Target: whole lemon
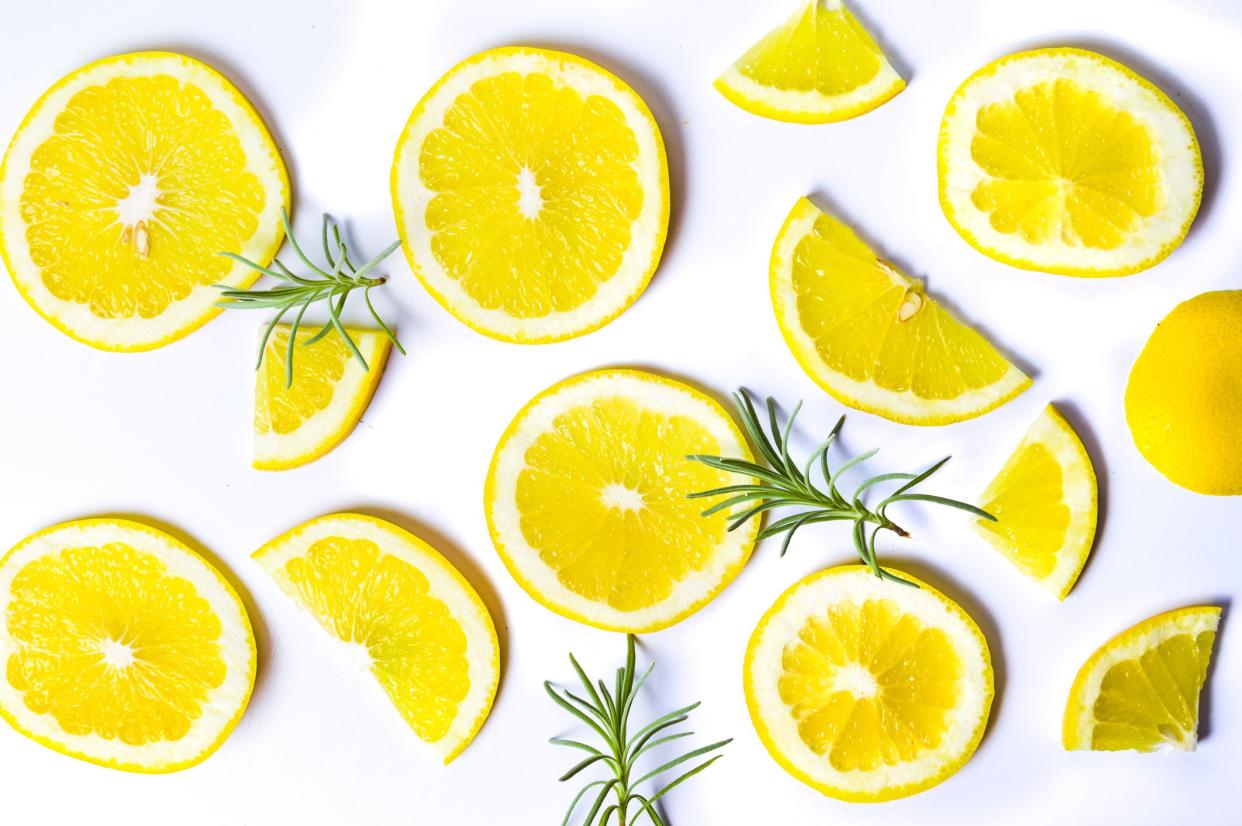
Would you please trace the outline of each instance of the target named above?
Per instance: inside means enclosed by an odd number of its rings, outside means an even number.
[[[1211,495],[1242,495],[1242,289],[1203,293],[1177,306],[1155,329],[1132,368],[1125,396],[1126,417],[1136,445],[1145,458],[1171,481],[1190,490]]]

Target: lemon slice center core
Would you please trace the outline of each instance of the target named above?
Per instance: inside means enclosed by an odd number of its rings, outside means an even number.
[[[635,512],[643,510],[645,506],[645,500],[642,493],[622,484],[611,483],[602,488],[601,499],[605,506],[612,510],[620,510],[626,512]]]
[[[857,700],[869,699],[875,696],[879,690],[879,686],[872,672],[861,664],[854,662],[846,664],[836,671],[834,675],[834,688],[839,691],[847,692]]]
[[[106,636],[100,643],[100,653],[105,664],[114,669],[123,670],[132,665],[135,659],[135,653],[133,647],[129,644]]]
[[[537,181],[534,173],[528,166],[522,166],[517,174],[518,208],[522,215],[529,220],[535,220],[539,216],[544,204],[542,193],[542,188]]]

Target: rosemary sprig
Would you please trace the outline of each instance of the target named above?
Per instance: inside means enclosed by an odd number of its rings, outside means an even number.
[[[895,503],[918,501],[952,507],[995,522],[995,517],[968,503],[912,490],[930,477],[950,459],[946,456],[920,473],[885,473],[866,479],[847,497],[837,486],[844,472],[878,454],[876,448],[845,461],[835,471],[829,469],[827,453],[841,431],[845,416],[841,416],[823,443],[810,456],[801,467],[789,456],[789,437],[801,402],[790,413],[783,428],[779,427],[775,400],[766,399],[770,438],[745,390],[739,390],[733,396],[745,429],[768,467],[736,458],[702,455],[686,457],[718,469],[760,480],[756,483],[732,485],[690,494],[691,498],[727,497],[703,511],[704,517],[741,505],[745,508],[730,514],[729,531],[773,508],[795,507],[801,510],[770,523],[757,536],[761,539],[785,533],[780,553],[783,557],[797,529],[809,524],[837,521],[853,522],[852,537],[859,557],[879,578],[917,587],[912,582],[882,569],[876,558],[876,538],[885,529],[905,538],[910,534],[888,516],[888,508]],[[873,507],[864,502],[864,495],[875,486],[892,482],[902,483]],[[822,482],[819,486],[812,480],[817,466]]]
[[[571,652],[569,659],[585,691],[585,698],[567,689],[556,690],[550,681],[544,683],[546,691],[557,704],[591,729],[603,741],[600,747],[571,739],[553,738],[549,742],[582,751],[588,755],[558,779],[563,782],[598,764],[609,768],[611,776],[586,783],[573,799],[562,823],[567,826],[579,805],[588,794],[594,794],[594,801],[581,826],[605,825],[615,815],[618,826],[636,823],[645,812],[654,826],[667,826],[654,804],[674,788],[704,770],[723,755],[717,754],[690,768],[649,796],[636,791],[643,783],[688,762],[722,748],[731,742],[731,738],[694,749],[640,774],[636,764],[647,752],[660,746],[693,735],[690,731],[670,733],[671,729],[687,720],[690,712],[699,706],[697,702],[662,715],[633,732],[630,717],[635,697],[654,668],[654,662],[636,679],[634,635],[627,635],[627,653],[625,665],[617,670],[612,692],[601,678],[594,686]],[[605,806],[609,793],[615,797],[615,802]]]
[[[279,311],[267,326],[260,342],[256,369],[261,367],[266,345],[275,327],[285,315],[296,308],[289,339],[286,362],[286,387],[292,384],[296,335],[306,311],[312,304],[324,301],[330,317],[314,336],[303,342],[303,346],[312,345],[334,330],[342,337],[353,356],[368,370],[367,362],[341,321],[340,315],[350,294],[361,287],[367,307],[376,323],[403,355],[405,351],[393,332],[376,311],[369,296],[370,290],[385,283],[387,277],[371,275],[381,262],[401,245],[398,240],[359,267],[353,264],[337,223],[325,213],[322,225],[322,250],[328,266],[326,270],[312,263],[294,236],[287,212],[282,207],[281,218],[285,233],[295,254],[313,273],[309,276],[295,275],[276,257],[269,268],[229,251],[221,254],[283,283],[269,289],[235,289],[220,284],[222,298],[216,306],[234,309],[273,309]]]

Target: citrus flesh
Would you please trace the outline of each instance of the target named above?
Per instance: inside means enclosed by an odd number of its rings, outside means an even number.
[[[257,653],[250,623],[236,592],[213,566],[169,535],[142,524],[120,519],[83,519],[51,527],[24,539],[0,561],[0,657],[5,669],[0,684],[0,714],[21,733],[58,752],[110,768],[149,773],[171,772],[200,763],[219,747],[239,721],[253,688]]]
[[[760,620],[746,649],[744,687],[751,718],[764,745],[779,764],[797,778],[832,798],[860,802],[877,802],[911,795],[936,785],[958,770],[971,757],[984,731],[994,691],[992,666],[986,641],[970,616],[944,595],[904,573],[899,575],[921,586],[916,588],[880,580],[865,566],[839,566],[809,576],[787,590]]]
[[[1080,669],[1071,688],[1064,719],[1063,744],[1067,750],[1191,751],[1196,748],[1199,699],[1206,677],[1221,612],[1216,606],[1193,606],[1156,615],[1123,632],[1096,651]]]
[[[843,403],[896,421],[921,425],[944,424],[982,415],[1026,389],[1031,381],[977,332],[961,322],[924,292],[922,284],[903,275],[882,259],[846,225],[802,197],[790,212],[772,250],[769,285],[779,327],[795,358],[812,379]]]
[[[647,106],[631,88],[601,68],[572,54],[512,46],[479,53],[451,69],[416,106],[397,145],[391,183],[398,228],[410,266],[430,293],[451,313],[476,330],[502,340],[532,343],[562,340],[594,330],[616,317],[642,293],[659,261],[667,228],[669,204],[667,161],[659,129]]]
[[[557,613],[597,627],[637,633],[656,630],[680,621],[707,602],[735,577],[749,555],[758,527],[750,523],[728,533],[726,515],[700,516],[709,503],[687,499],[688,494],[738,482],[729,474],[686,459],[689,454],[710,454],[750,459],[745,440],[728,414],[714,400],[684,384],[640,371],[608,368],[567,379],[540,393],[515,417],[496,448],[486,483],[485,508],[490,531],[499,555],[515,578],[536,600]]]
[[[964,82],[949,101],[940,129],[938,159],[940,202],[947,219],[969,244],[990,257],[1018,267],[1077,276],[1122,276],[1153,266],[1181,243],[1197,211],[1203,186],[1202,158],[1192,125],[1176,105],[1156,87],[1121,64],[1091,51],[1069,48],[1048,48],[1008,55],[985,66]]]
[[[232,84],[209,66],[180,54],[145,52],[105,58],[67,75],[40,98],[17,130],[0,169],[0,251],[19,291],[38,313],[71,337],[105,350],[145,350],[164,345],[191,332],[219,312],[217,284],[240,288],[254,283],[255,271],[218,253],[232,252],[266,265],[282,242],[280,210],[289,204],[289,182],[280,155],[256,112]]]

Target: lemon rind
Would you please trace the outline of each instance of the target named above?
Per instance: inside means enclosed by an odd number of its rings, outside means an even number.
[[[784,90],[765,86],[744,75],[736,66],[731,66],[714,81],[714,88],[728,100],[742,110],[769,119],[792,123],[819,124],[848,120],[870,112],[892,99],[905,88],[906,83],[886,59],[882,58],[880,69],[871,81],[849,92],[833,95],[826,95],[817,91]]]

